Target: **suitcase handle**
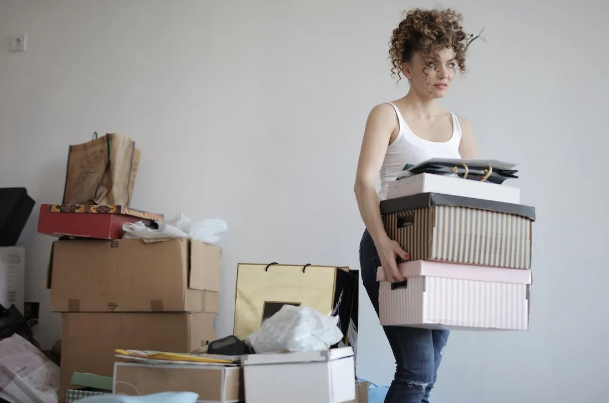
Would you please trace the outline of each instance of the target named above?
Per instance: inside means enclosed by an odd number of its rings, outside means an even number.
[[[416,223],[415,222],[414,214],[407,214],[409,215],[399,216],[397,219],[397,228],[400,229],[405,227],[412,226]]]
[[[394,291],[392,290],[406,289],[407,287],[407,280],[405,280],[402,282],[391,283],[391,290]]]

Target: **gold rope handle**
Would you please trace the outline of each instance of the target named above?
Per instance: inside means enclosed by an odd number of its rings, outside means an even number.
[[[492,173],[492,166],[490,165],[489,164],[488,168],[483,171],[484,176],[481,179],[482,182],[486,181],[490,176]]]
[[[464,176],[461,178],[465,179],[467,178],[469,171],[467,164],[466,164],[462,162],[461,165],[464,167],[465,171]],[[453,166],[451,169],[451,170],[453,173],[457,173],[458,169],[457,166]]]

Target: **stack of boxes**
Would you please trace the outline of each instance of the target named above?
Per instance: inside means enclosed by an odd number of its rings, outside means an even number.
[[[53,243],[47,283],[51,291],[51,311],[62,313],[62,342],[60,403],[70,399],[70,380],[74,371],[104,376],[113,376],[116,349],[125,349],[190,352],[216,339],[215,324],[219,302],[221,249],[217,246],[186,239],[154,240],[113,239],[109,235],[107,239],[60,239]],[[87,236],[82,232],[98,231],[107,225],[105,233],[113,234],[121,214],[104,212],[75,214],[74,210],[87,208],[74,206],[62,208],[42,205],[39,231],[45,233],[55,232],[49,226],[61,227],[63,231],[79,237]],[[108,222],[91,227],[82,223],[101,218]],[[71,222],[69,232],[65,231],[67,222]],[[114,225],[108,215],[115,215]],[[49,214],[54,223],[49,225]]]
[[[385,280],[382,268],[376,273],[380,284],[379,306],[381,325],[388,325],[451,329],[496,329],[527,330],[529,323],[529,288],[532,281],[531,271],[532,223],[535,219],[535,208],[520,204],[519,188],[466,179],[423,173],[391,183],[387,199],[381,202],[381,214],[387,234],[411,255],[407,262],[399,261],[398,268],[407,281],[400,283],[391,283]]]

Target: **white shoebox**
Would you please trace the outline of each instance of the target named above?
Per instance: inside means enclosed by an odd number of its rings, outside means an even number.
[[[407,280],[403,283],[391,283],[385,280],[383,268],[379,266],[376,279],[380,282],[379,298],[380,318],[381,325],[454,330],[528,330],[530,299],[529,288],[532,281],[532,270],[524,270],[424,261],[413,261],[399,264],[398,269]]]
[[[502,184],[491,183],[434,174],[423,173],[393,181],[388,184],[388,199],[390,199],[424,193],[439,193],[457,196],[516,204],[520,204],[520,189]]]
[[[25,248],[21,247],[0,247],[0,304],[7,308],[14,304],[19,311],[24,315],[24,294],[25,282],[24,278],[25,264]]]
[[[339,403],[355,400],[355,368],[353,356],[353,350],[350,346],[323,351],[267,354],[255,354],[244,356],[242,363],[244,369],[245,401],[249,403]]]

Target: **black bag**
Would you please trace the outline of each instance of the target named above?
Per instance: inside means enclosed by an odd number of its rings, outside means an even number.
[[[517,179],[518,170],[500,166],[501,163],[494,164],[492,162],[465,160],[461,161],[455,160],[447,160],[435,159],[416,165],[406,165],[403,170],[413,175],[424,173],[453,176],[456,175],[464,179],[479,181],[485,181],[490,183],[501,184],[508,179]]]
[[[15,246],[20,236],[23,229],[26,224],[36,202],[27,194],[26,188],[0,188],[0,246]]]
[[[15,334],[17,334],[27,340],[38,348],[39,347],[34,338],[32,330],[27,323],[24,317],[14,305],[12,305],[7,309],[0,304],[0,340],[10,337]]]
[[[236,337],[231,335],[215,341],[209,343],[207,351],[208,354],[219,355],[226,355],[230,356],[251,354],[253,351],[249,348],[245,342],[240,339]]]

